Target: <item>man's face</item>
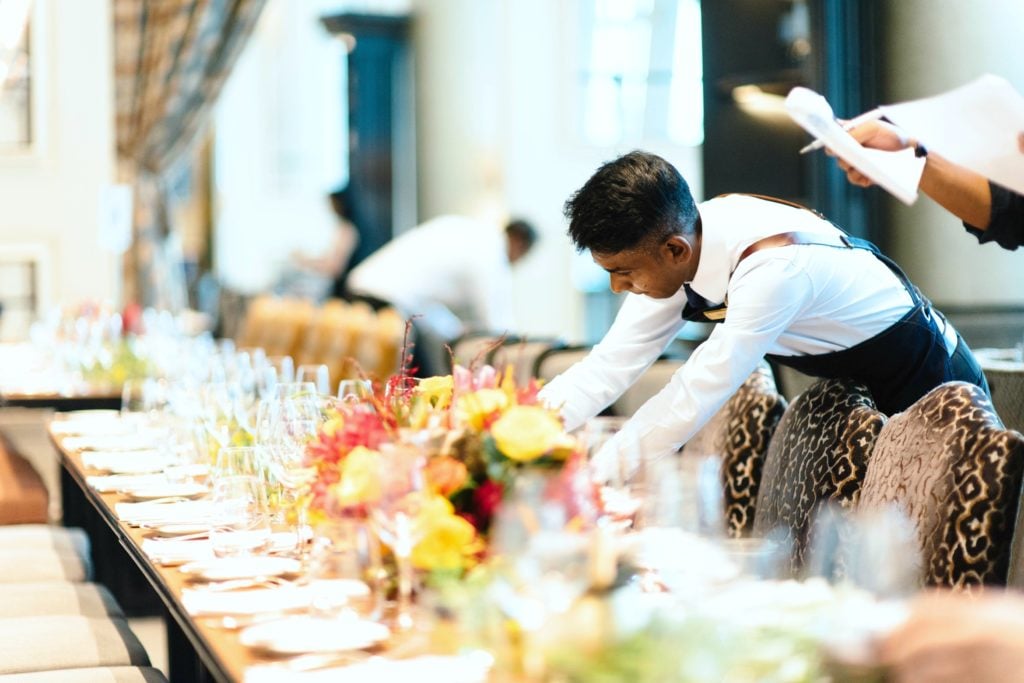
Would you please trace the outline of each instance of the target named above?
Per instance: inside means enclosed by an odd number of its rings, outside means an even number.
[[[529,249],[525,240],[520,237],[511,234],[507,236],[507,253],[509,264],[515,264],[520,260],[528,253]]]
[[[685,282],[689,281],[695,273],[699,248],[689,240],[674,234],[655,247],[643,246],[611,254],[592,254],[593,260],[610,274],[611,289],[616,293],[627,292],[662,299],[674,296]]]

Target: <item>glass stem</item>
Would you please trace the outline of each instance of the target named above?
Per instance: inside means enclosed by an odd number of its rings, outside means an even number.
[[[401,551],[395,553],[398,566],[398,599],[396,621],[399,630],[407,630],[412,627],[411,602],[413,577],[410,549],[406,543],[402,543]]]

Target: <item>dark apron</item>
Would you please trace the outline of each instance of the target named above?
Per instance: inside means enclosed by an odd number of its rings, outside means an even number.
[[[847,349],[821,354],[790,356],[767,354],[766,359],[818,378],[847,378],[867,385],[880,411],[890,415],[904,410],[930,390],[947,381],[959,380],[978,385],[988,393],[988,387],[983,373],[964,341],[958,335],[956,350],[952,357],[947,351],[944,337],[938,323],[939,315],[897,264],[883,254],[870,242],[842,234],[842,245],[810,242],[801,243],[834,248],[858,248],[870,251],[895,274],[911,297],[913,306],[900,320],[878,334]],[[690,321],[724,322],[725,305],[700,309],[690,299],[683,310],[683,318]]]

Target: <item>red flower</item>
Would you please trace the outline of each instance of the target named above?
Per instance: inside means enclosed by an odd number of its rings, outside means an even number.
[[[487,480],[477,487],[473,494],[475,512],[471,513],[478,522],[478,528],[482,530],[488,528],[492,518],[503,498],[503,485],[493,480]]]

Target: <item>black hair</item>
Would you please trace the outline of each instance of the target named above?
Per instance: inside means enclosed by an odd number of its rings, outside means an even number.
[[[538,237],[537,231],[531,223],[521,219],[516,219],[509,222],[505,227],[505,231],[508,236],[517,238],[522,241],[524,247],[524,251],[529,251],[537,241]]]
[[[350,188],[346,185],[329,193],[328,197],[332,208],[338,218],[355,222],[353,215],[353,208],[354,202]]]
[[[599,254],[612,254],[640,247],[654,246],[673,234],[694,234],[698,229],[698,214],[695,202],[686,182],[676,168],[659,156],[641,151],[633,151],[601,166],[585,184],[567,200],[564,206],[564,215],[569,221],[568,234],[579,252],[587,249]]]

